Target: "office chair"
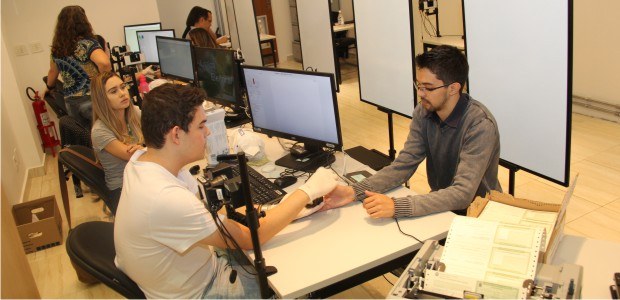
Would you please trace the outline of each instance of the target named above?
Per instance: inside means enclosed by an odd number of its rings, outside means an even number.
[[[52,110],[56,114],[58,118],[68,115],[64,99],[63,88],[63,81],[58,80],[54,88],[47,93],[48,94],[43,95],[43,98]],[[43,76],[43,80],[47,85],[47,76]]]
[[[129,299],[145,299],[145,296],[136,283],[115,266],[114,224],[109,222],[97,221],[93,221],[80,224],[69,232],[66,242],[66,247],[67,253],[76,272],[80,281],[86,283],[91,284],[101,282],[114,290]]]
[[[61,143],[61,147],[64,148],[73,145],[79,145],[92,148],[92,143],[89,130],[84,127],[72,117],[68,115],[65,115],[59,118],[59,127]],[[80,198],[83,197],[83,192],[81,187],[81,183],[78,177],[74,174],[72,177],[76,198]],[[65,177],[69,171],[65,170]]]
[[[119,195],[115,195],[108,188],[105,181],[105,174],[101,165],[96,162],[95,155],[93,149],[80,145],[70,145],[60,150],[58,161],[59,175],[62,176],[62,167],[65,167],[87,185],[91,188],[91,192],[95,193],[100,197],[111,212],[115,215],[119,200]],[[71,224],[70,211],[67,193],[66,181],[60,180],[61,193],[69,226],[71,229]]]
[[[356,40],[355,38],[347,37],[347,31],[340,31],[342,32],[338,32],[334,33],[334,47],[337,57],[342,58],[348,58],[349,54],[348,52],[349,48],[351,45],[355,46]]]

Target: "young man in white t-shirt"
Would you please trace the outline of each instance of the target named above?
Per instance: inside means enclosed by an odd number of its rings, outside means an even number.
[[[206,96],[202,90],[195,87],[165,84],[154,89],[146,96],[142,109],[141,123],[147,149],[138,151],[132,156],[125,169],[122,192],[115,220],[116,265],[138,284],[148,298],[260,298],[257,280],[222,251],[214,251],[212,247],[224,249],[233,243],[225,240],[218,230],[212,217],[197,196],[197,182],[183,166],[204,158],[205,145],[209,131],[205,125],[206,115],[201,105]],[[286,201],[268,211],[266,216],[260,219],[259,239],[263,244],[293,220],[308,202],[329,192],[336,187],[337,177],[331,170],[319,169],[305,184],[291,194]],[[242,249],[252,249],[252,244],[249,229],[220,215],[226,229]]]

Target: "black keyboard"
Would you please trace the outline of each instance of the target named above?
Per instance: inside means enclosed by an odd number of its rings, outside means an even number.
[[[265,204],[278,201],[282,199],[287,193],[261,174],[252,168],[248,166],[248,175],[250,182],[251,198],[254,203],[259,204]],[[239,169],[236,165],[232,167],[233,173],[235,176],[239,176]]]

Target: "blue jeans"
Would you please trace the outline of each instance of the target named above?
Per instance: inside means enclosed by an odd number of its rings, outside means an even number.
[[[226,250],[214,248],[214,253],[217,257],[217,261],[214,276],[211,282],[206,287],[202,296],[203,299],[237,299],[246,298],[257,299],[261,297],[258,282],[256,276],[248,273],[245,269],[255,274],[254,266],[248,265],[241,266],[239,262],[234,258],[233,252],[237,251],[236,255],[243,255],[240,251],[232,250]],[[235,281],[231,284],[231,273],[233,269],[237,272]]]
[[[92,126],[92,103],[90,94],[83,96],[75,96],[65,97],[65,107],[66,105],[68,115],[72,117],[85,128],[89,130]]]

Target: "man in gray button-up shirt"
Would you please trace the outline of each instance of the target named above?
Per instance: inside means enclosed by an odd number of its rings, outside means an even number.
[[[483,196],[491,190],[502,190],[497,178],[500,147],[498,127],[494,118],[486,107],[462,91],[468,75],[468,65],[465,57],[456,47],[440,46],[416,57],[416,85],[421,101],[414,110],[409,134],[403,149],[393,163],[363,181],[352,186],[340,186],[325,197],[325,209],[339,207],[356,200],[363,201],[364,207],[372,218],[418,216],[451,210],[462,215],[475,196]],[[406,182],[414,173],[419,165],[425,158],[428,182],[432,190],[429,194],[392,199],[383,193]]]

